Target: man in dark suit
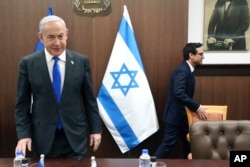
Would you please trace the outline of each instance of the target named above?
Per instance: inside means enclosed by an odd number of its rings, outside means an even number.
[[[187,43],[183,50],[183,56],[184,60],[174,71],[171,78],[169,86],[167,99],[166,106],[164,112],[163,120],[165,125],[164,133],[164,137],[155,154],[156,158],[168,158],[170,153],[176,144],[179,138],[181,138],[183,146],[183,155],[186,159],[190,151],[190,145],[187,140],[186,136],[189,130],[186,112],[185,111],[185,105],[192,110],[197,112],[201,119],[207,119],[207,114],[204,108],[200,104],[196,102],[192,99],[194,95],[195,85],[195,79],[193,74],[195,66],[202,64],[203,57],[203,48],[201,43]]]
[[[246,50],[246,42],[245,33],[249,27],[250,20],[248,4],[246,0],[218,0],[215,5],[214,9],[209,22],[208,29],[208,41],[207,41],[209,49],[214,50]],[[220,41],[223,43],[218,43],[218,41]]]
[[[35,156],[39,157],[42,153],[47,157],[74,157],[80,159],[86,156],[88,147],[87,142],[89,141],[95,152],[98,148],[101,141],[101,122],[97,105],[96,98],[93,92],[90,65],[89,60],[85,55],[66,49],[68,33],[64,20],[57,16],[45,16],[40,22],[39,27],[40,30],[38,34],[39,39],[44,43],[45,49],[31,54],[22,58],[19,68],[15,113],[16,126],[18,141],[15,151],[20,150],[26,155],[26,149],[31,150],[31,145]],[[60,82],[57,87],[53,86],[55,78],[53,71],[53,67],[56,61],[54,57],[58,58],[57,64],[59,69]],[[59,88],[59,99],[54,92],[54,88]],[[87,137],[90,133],[90,138]]]

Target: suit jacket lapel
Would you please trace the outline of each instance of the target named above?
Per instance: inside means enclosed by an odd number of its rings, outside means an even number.
[[[195,75],[194,70],[192,73],[189,66],[187,62],[185,62],[185,67],[188,72],[189,72],[189,77],[188,75],[189,79],[189,83],[190,87],[189,90],[190,88],[191,97],[193,97],[195,88]]]
[[[43,80],[45,85],[44,86],[48,88],[50,95],[54,97],[52,98],[55,98],[53,87],[49,74],[48,68],[46,60],[44,51],[42,51],[41,54],[37,55],[39,56],[38,67],[40,67],[41,71],[41,74],[45,74],[40,77],[44,76],[42,77],[44,77]]]
[[[191,74],[192,81],[193,83],[193,92],[194,92],[195,86],[195,75],[194,70]],[[193,93],[193,94],[194,94],[194,93]]]
[[[66,58],[65,71],[65,75],[63,87],[61,98],[61,102],[63,99],[65,93],[66,95],[67,90],[69,87],[71,83],[73,75],[72,76],[75,62],[74,57],[71,53],[66,50]]]

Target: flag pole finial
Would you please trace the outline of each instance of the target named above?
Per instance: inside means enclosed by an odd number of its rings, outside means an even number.
[[[127,6],[125,4],[123,9],[125,10],[123,11],[127,10]]]

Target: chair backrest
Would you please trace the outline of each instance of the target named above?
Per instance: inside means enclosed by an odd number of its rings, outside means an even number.
[[[202,105],[202,107],[206,108],[206,112],[208,113],[208,120],[226,120],[227,118],[227,110],[228,106],[226,105]],[[187,114],[189,126],[190,127],[192,123],[196,122],[196,121],[200,120],[198,115],[197,113],[192,111],[187,107],[185,107],[186,112]]]
[[[250,150],[250,120],[224,120],[222,121],[198,121],[192,124],[189,131],[192,156],[193,159],[229,159],[230,154],[230,150]]]
[[[202,107],[206,108],[206,112],[208,113],[208,120],[218,121],[219,120],[226,120],[227,118],[227,110],[228,106],[226,105],[202,105]],[[195,122],[200,120],[200,119],[197,113],[193,111],[192,111],[187,107],[185,105],[185,108],[188,120],[189,127]],[[190,141],[189,132],[187,135],[187,140]]]

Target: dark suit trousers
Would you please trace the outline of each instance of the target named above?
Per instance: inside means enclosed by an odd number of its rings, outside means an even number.
[[[57,129],[55,133],[55,134],[51,149],[47,156],[45,157],[52,158],[77,158],[77,160],[80,160],[86,156],[84,155],[79,153],[75,153],[72,149],[68,141],[63,129],[59,130]]]
[[[156,157],[159,158],[168,158],[169,156],[169,155],[174,148],[179,139],[181,139],[183,148],[183,158],[186,159],[188,154],[190,153],[190,144],[187,140],[186,136],[189,130],[188,126],[179,126],[167,124],[168,125],[165,125],[164,133],[164,137],[155,154]]]

